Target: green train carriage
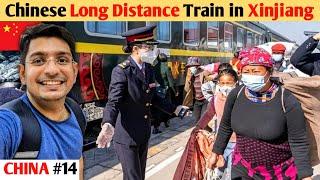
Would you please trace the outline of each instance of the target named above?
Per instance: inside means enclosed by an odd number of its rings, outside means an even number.
[[[157,38],[160,43],[157,47],[162,52],[168,55],[169,59],[168,65],[171,69],[175,82],[181,93],[179,98],[182,99],[183,89],[185,78],[185,67],[188,56],[196,56],[200,57],[203,64],[215,62],[228,62],[233,57],[233,53],[243,48],[251,47],[271,41],[283,41],[290,42],[290,40],[262,24],[258,22],[104,22],[99,21],[95,22],[65,22],[54,23],[64,26],[73,33],[76,39],[76,50],[79,56],[79,73],[77,82],[71,93],[78,101],[81,105],[88,119],[88,126],[85,141],[86,145],[94,145],[94,141],[100,129],[103,108],[107,100],[108,90],[112,69],[118,64],[126,59],[128,55],[122,51],[122,47],[125,43],[125,39],[121,37],[121,33],[134,28],[145,26],[151,24],[157,24]]]

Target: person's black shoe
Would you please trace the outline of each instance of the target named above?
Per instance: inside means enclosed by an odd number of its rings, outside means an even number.
[[[152,134],[157,134],[162,133],[158,128],[154,128]]]

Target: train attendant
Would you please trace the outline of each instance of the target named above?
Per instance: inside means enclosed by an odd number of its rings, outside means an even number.
[[[106,147],[113,138],[115,148],[123,170],[123,179],[130,180],[143,180],[145,177],[145,171],[148,147],[148,141],[150,137],[151,129],[150,110],[150,106],[155,106],[171,114],[182,115],[185,110],[181,105],[177,107],[158,99],[154,96],[156,86],[154,76],[154,71],[152,65],[154,65],[158,54],[153,51],[154,45],[158,43],[154,38],[154,31],[156,26],[148,26],[135,29],[125,32],[122,36],[126,37],[127,44],[124,48],[125,53],[131,53],[127,60],[117,66],[113,70],[109,90],[108,101],[104,111],[102,125],[102,129],[97,139],[98,148]]]
[[[231,179],[286,179],[295,180],[297,179],[310,180],[313,173],[310,163],[308,140],[304,115],[300,104],[293,94],[276,83],[270,80],[273,66],[270,53],[258,48],[251,48],[240,53],[241,65],[241,75],[244,86],[238,87],[231,91],[226,102],[224,111],[218,133],[209,162],[210,167],[214,168],[217,161],[217,157],[222,155],[227,145],[232,132],[235,132],[237,141],[233,156],[233,160],[231,174]]]

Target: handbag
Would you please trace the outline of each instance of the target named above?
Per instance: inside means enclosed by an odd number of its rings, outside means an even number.
[[[209,139],[210,133],[205,131],[205,130],[194,129],[191,133],[191,134],[185,149],[180,160],[174,176],[173,180],[187,180],[192,179],[197,180],[201,180],[205,177],[207,160],[209,157],[212,151],[213,142],[214,141]]]

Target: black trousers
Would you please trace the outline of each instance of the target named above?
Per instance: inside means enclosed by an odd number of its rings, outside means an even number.
[[[207,109],[207,108],[208,101],[207,100],[203,100],[199,101],[200,100],[194,100],[193,109],[193,116],[195,119],[197,123],[201,117]]]
[[[148,148],[148,144],[141,145],[135,146],[127,145],[114,142],[116,152],[121,164],[123,172],[123,179],[126,180],[144,180],[145,178],[145,172],[147,156]]]
[[[162,110],[157,108],[153,106],[151,107],[152,119],[152,125],[156,128],[158,128],[162,122],[166,123],[167,122],[172,118],[175,117],[163,111]],[[171,104],[176,105],[173,103],[172,96],[171,98],[172,94],[174,97],[173,91],[169,88],[166,94],[165,99],[162,100],[170,103]]]

